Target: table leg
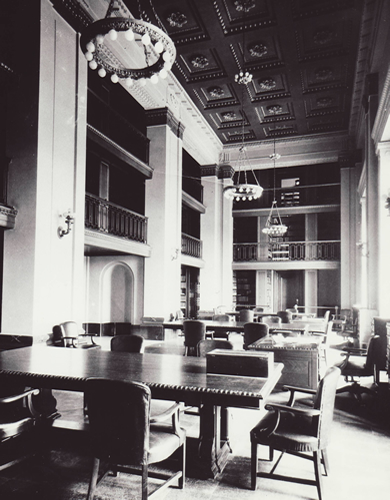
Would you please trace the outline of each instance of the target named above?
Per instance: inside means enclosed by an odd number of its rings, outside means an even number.
[[[229,445],[227,433],[228,429],[227,420],[227,413],[226,408],[221,409],[221,407],[210,404],[203,404],[200,409],[200,433],[198,454],[199,466],[199,472],[203,478],[215,478],[218,474],[222,472],[227,462],[229,454],[231,450]]]

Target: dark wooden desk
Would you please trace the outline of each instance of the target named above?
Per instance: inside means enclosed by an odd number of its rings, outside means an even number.
[[[272,376],[264,378],[218,375],[210,375],[206,373],[206,359],[165,354],[134,354],[95,350],[88,351],[36,345],[11,351],[0,352],[0,380],[17,380],[28,386],[46,389],[55,389],[75,391],[83,391],[88,377],[102,377],[117,380],[139,381],[148,385],[151,389],[154,398],[183,402],[188,405],[200,406],[200,438],[198,462],[202,477],[213,477],[223,470],[229,455],[228,430],[227,423],[221,415],[221,407],[260,408],[279,380],[283,366],[276,363]]]

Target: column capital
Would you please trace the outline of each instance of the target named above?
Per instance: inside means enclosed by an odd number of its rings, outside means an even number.
[[[147,127],[159,125],[168,125],[171,130],[178,138],[182,139],[183,137],[185,126],[179,121],[167,107],[164,108],[158,108],[145,111],[146,121]]]
[[[361,150],[356,150],[350,151],[346,150],[340,152],[339,155],[338,162],[339,160],[340,169],[347,168],[353,168],[360,161],[361,157]]]
[[[234,170],[232,166],[228,164],[224,164],[220,165],[216,164],[209,165],[205,165],[201,166],[201,177],[205,177],[212,176],[216,177],[219,179],[224,179],[228,178],[231,179],[234,173]]]
[[[387,158],[385,159],[390,159],[390,141],[382,141],[384,142],[379,142],[377,145],[377,152],[378,156],[382,159]]]

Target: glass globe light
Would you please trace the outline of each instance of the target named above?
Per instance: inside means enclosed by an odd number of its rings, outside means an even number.
[[[108,33],[109,36],[112,41],[113,39],[113,41],[117,39],[118,35],[117,31],[115,29],[111,29]]]
[[[125,36],[126,40],[131,41],[135,40],[134,39],[134,33],[130,27],[125,33]]]

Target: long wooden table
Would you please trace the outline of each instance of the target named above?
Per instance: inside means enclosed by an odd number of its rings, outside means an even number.
[[[214,477],[224,469],[230,451],[227,420],[220,408],[233,407],[259,409],[275,387],[281,375],[283,365],[276,362],[272,375],[267,378],[218,375],[206,374],[206,359],[163,354],[135,354],[95,350],[81,350],[35,345],[15,350],[0,352],[0,381],[17,381],[27,386],[39,388],[47,391],[53,389],[76,391],[84,391],[85,383],[89,377],[101,377],[116,380],[125,380],[142,382],[150,387],[154,398],[176,401],[182,401],[187,405],[200,406],[200,438],[198,458],[200,477]],[[53,412],[51,406],[48,413]]]
[[[244,330],[244,326],[245,322],[233,321],[225,321],[203,320],[199,320],[206,324],[206,331],[210,332],[211,331],[215,332],[217,336],[227,336],[227,332],[233,332],[242,333]],[[167,329],[179,330],[183,330],[183,321],[173,321],[171,322],[164,322],[163,327]]]

